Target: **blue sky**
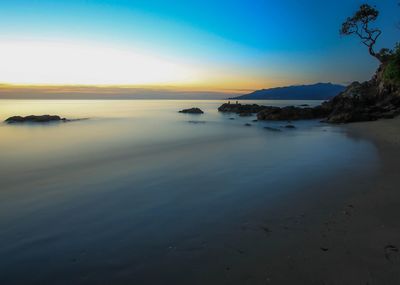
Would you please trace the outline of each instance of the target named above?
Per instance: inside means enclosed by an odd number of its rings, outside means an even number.
[[[9,64],[0,71],[0,82],[19,84],[88,84],[151,85],[178,85],[201,89],[253,89],[283,85],[330,81],[340,83],[368,79],[378,64],[356,38],[339,36],[338,31],[342,22],[356,10],[364,1],[269,0],[237,1],[169,1],[153,0],[139,1],[117,0],[58,1],[36,0],[26,1],[14,0],[0,2],[0,44],[8,48],[0,49],[0,60]],[[377,25],[384,31],[378,46],[392,47],[399,37],[400,30],[395,26],[400,19],[400,10],[395,0],[367,1],[375,5],[382,12]],[[56,54],[71,52],[70,61],[74,61],[77,73],[69,79],[66,72],[57,74],[57,69],[52,64],[54,57],[46,61],[46,54],[35,53],[27,48],[31,45],[50,54],[53,47]],[[73,67],[60,59],[59,68],[66,70]],[[126,62],[130,66],[123,66],[124,60],[119,54],[130,53]],[[138,80],[128,78],[122,72],[134,74]],[[105,61],[100,58],[90,58],[92,54],[104,55]],[[41,57],[41,62],[26,60],[29,56],[33,58]],[[78,54],[80,45],[85,52],[80,59]],[[153,70],[160,70],[160,74],[152,79]],[[100,64],[94,71],[90,67],[93,63]],[[17,52],[16,45],[28,47]],[[43,77],[32,74],[38,69]],[[122,62],[118,65],[112,64],[117,60]],[[141,72],[142,68],[148,68],[148,72]],[[51,67],[53,74],[46,73]]]

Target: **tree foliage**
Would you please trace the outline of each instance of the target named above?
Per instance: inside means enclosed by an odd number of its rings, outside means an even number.
[[[382,33],[380,29],[376,28],[371,28],[369,25],[377,19],[379,15],[379,11],[367,4],[362,4],[359,9],[352,17],[348,17],[346,21],[342,25],[340,32],[341,35],[357,35],[361,39],[362,43],[368,47],[369,54],[381,61],[380,53],[376,53],[374,49],[377,40]]]
[[[400,85],[400,43],[397,43],[397,44],[393,51],[391,51],[387,61],[387,64],[384,75],[384,79],[392,84],[396,85]]]

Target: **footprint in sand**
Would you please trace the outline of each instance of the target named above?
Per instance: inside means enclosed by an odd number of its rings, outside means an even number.
[[[392,263],[400,263],[400,254],[399,250],[396,246],[392,245],[388,245],[384,247],[385,254],[385,258]]]

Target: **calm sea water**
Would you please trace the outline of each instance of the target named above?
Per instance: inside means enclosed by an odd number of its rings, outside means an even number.
[[[235,229],[260,209],[272,207],[316,181],[350,173],[355,169],[367,169],[376,162],[376,152],[369,142],[351,139],[339,128],[312,121],[295,122],[296,130],[283,129],[279,132],[265,131],[264,126],[281,127],[287,122],[251,122],[256,118],[217,113],[217,108],[223,101],[170,101],[146,100],[106,101],[44,101],[0,100],[0,121],[12,115],[55,114],[72,119],[85,118],[90,119],[65,123],[9,125],[0,122],[0,284],[178,284],[195,284],[199,276],[213,272],[210,268],[224,267],[224,255],[236,238]],[[197,106],[206,112],[202,115],[179,114],[180,109]],[[256,102],[260,104],[283,106],[305,103],[290,101]]]

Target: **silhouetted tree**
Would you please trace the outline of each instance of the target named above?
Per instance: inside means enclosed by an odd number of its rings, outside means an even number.
[[[362,4],[359,9],[353,16],[348,18],[342,25],[340,32],[341,35],[351,35],[355,34],[361,39],[362,43],[368,47],[369,54],[381,61],[382,61],[381,54],[374,51],[374,46],[377,40],[381,34],[381,30],[376,28],[371,28],[370,23],[375,21],[379,15],[379,11],[367,4]]]
[[[398,23],[397,25],[397,29],[398,27],[400,30],[400,23]],[[398,6],[400,6],[400,0],[398,3]]]

